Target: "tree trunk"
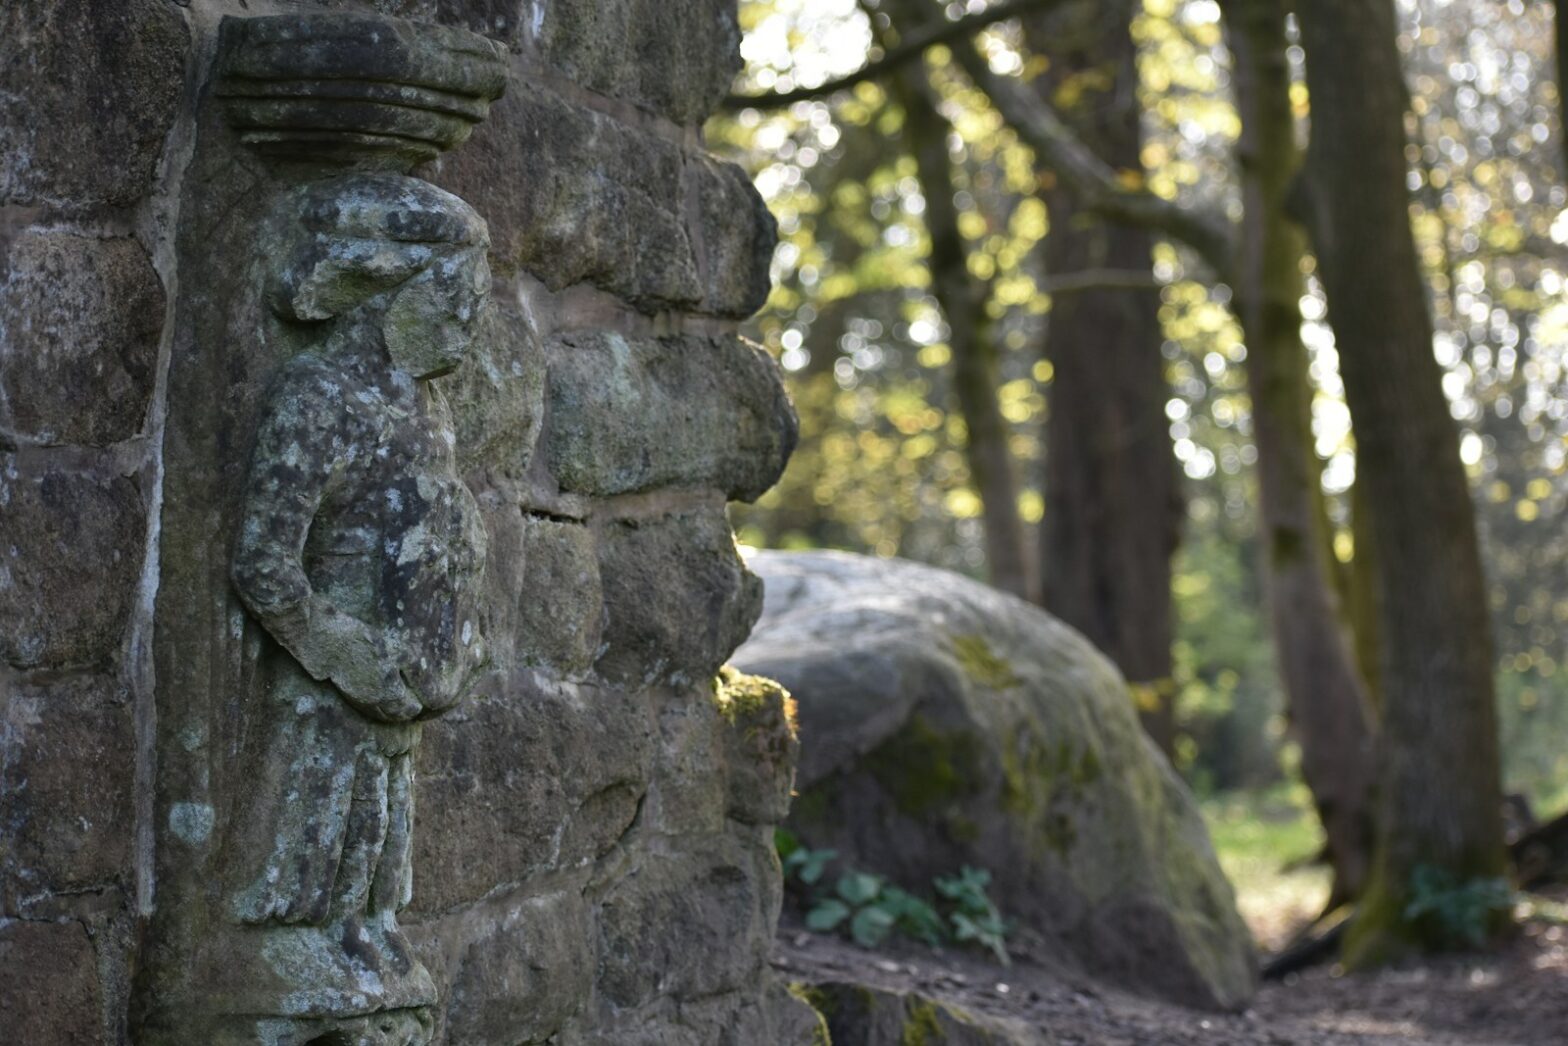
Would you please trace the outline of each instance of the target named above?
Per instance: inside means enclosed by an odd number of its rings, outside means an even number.
[[[969,272],[967,252],[959,226],[948,139],[953,129],[938,108],[936,95],[922,63],[901,69],[893,78],[894,93],[904,108],[907,142],[916,162],[925,204],[924,220],[930,240],[928,263],[932,291],[946,318],[953,361],[952,374],[955,397],[966,427],[966,458],[972,484],[981,501],[988,577],[994,586],[1031,601],[1038,601],[1037,573],[1018,506],[1018,478],[1010,444],[1010,432],[998,400],[1000,373],[997,347],[987,309],[988,287]],[[922,24],[907,14],[899,22],[908,27]]]
[[[982,503],[986,557],[991,584],[1026,599],[1037,599],[1036,581],[1018,503],[1018,480],[1009,442],[1010,434],[998,400],[999,364],[993,326],[987,312],[987,289],[968,271],[967,254],[959,228],[947,141],[949,126],[928,96],[929,85],[920,81],[921,68],[902,73],[907,132],[926,204],[924,217],[930,239],[929,267],[932,291],[946,318],[953,357],[952,376],[956,400],[966,428],[966,457],[972,483]]]
[[[1555,0],[1554,9],[1555,43],[1557,80],[1560,114],[1560,148],[1568,161],[1568,92],[1568,60],[1568,13],[1565,9],[1564,0]]]
[[[1302,770],[1322,822],[1335,875],[1334,901],[1351,900],[1360,894],[1369,872],[1373,831],[1371,734],[1365,695],[1331,588],[1319,465],[1313,445],[1308,356],[1300,335],[1305,234],[1287,214],[1286,204],[1300,161],[1291,106],[1284,0],[1226,0],[1237,102],[1243,124],[1239,152],[1244,205],[1236,300],[1248,347],[1247,372],[1257,450],[1265,582],[1280,673],[1292,725],[1302,751]]]
[[[1173,742],[1171,558],[1179,540],[1182,510],[1164,407],[1167,395],[1156,289],[1100,287],[1054,298],[1044,353],[1055,367],[1046,432],[1045,518],[1041,538],[1045,607],[1078,629],[1112,658],[1135,688],[1148,732],[1169,753]],[[1096,154],[1116,169],[1141,174],[1141,112],[1131,18],[1142,5],[1123,0],[1090,3],[1080,1],[1051,16],[1024,20],[1032,52],[1048,57],[1051,66],[1034,84],[1047,98],[1069,85],[1081,89],[1081,98],[1065,116]],[[1043,250],[1048,275],[1056,279],[1091,270],[1149,271],[1153,238],[1147,230],[1114,224],[1084,212],[1068,187],[1056,182],[1042,192],[1052,223]]]
[[[1404,115],[1407,101],[1397,46],[1393,0],[1316,0],[1296,7],[1306,51],[1313,126],[1308,162],[1314,233],[1357,441],[1358,473],[1370,511],[1381,600],[1382,713],[1379,833],[1372,879],[1346,940],[1346,960],[1355,966],[1380,962],[1409,947],[1440,944],[1444,928],[1406,916],[1414,875],[1429,868],[1461,884],[1501,875],[1505,871],[1491,648],[1486,596],[1470,494],[1458,454],[1457,436],[1432,350],[1433,325],[1407,213]],[[1507,912],[1498,910],[1487,921],[1502,927]]]

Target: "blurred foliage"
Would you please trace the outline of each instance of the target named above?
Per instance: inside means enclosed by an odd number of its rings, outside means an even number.
[[[1474,487],[1492,583],[1507,783],[1543,804],[1568,784],[1568,590],[1568,198],[1561,168],[1549,5],[1510,0],[1399,0],[1412,105],[1409,154],[1413,220],[1432,287],[1440,362]],[[963,424],[951,409],[948,333],[928,288],[923,199],[899,137],[903,114],[871,81],[828,100],[716,118],[706,129],[711,146],[748,166],[781,225],[774,296],[748,332],[781,359],[802,418],[802,444],[781,486],[734,516],[743,541],[769,547],[835,547],[911,558],[976,574],[983,565],[978,510],[962,454]],[[1291,768],[1258,580],[1250,410],[1241,369],[1247,352],[1228,309],[1229,289],[1202,285],[1181,251],[1160,246],[1152,270],[1162,289],[1172,451],[1186,475],[1189,520],[1175,575],[1181,764],[1198,785],[1218,789],[1265,784]],[[1053,298],[1035,248],[1051,229],[1031,157],[937,47],[927,65],[956,133],[951,141],[962,226],[1004,348],[999,394],[1024,482],[1018,510],[1033,525],[1049,510],[1039,484],[1053,368],[1038,350]],[[1218,5],[1211,0],[1148,0],[1134,30],[1141,47],[1149,188],[1169,198],[1239,214],[1231,164],[1237,127]],[[857,0],[742,0],[746,68],[737,89],[752,92],[810,86],[862,66],[872,45],[869,22]],[[1302,303],[1316,393],[1313,424],[1341,562],[1353,557],[1348,491],[1354,480],[1354,449],[1326,309],[1308,262],[1309,293]],[[1016,31],[1003,22],[981,38],[996,72],[1031,76],[1040,61],[1017,50]],[[983,4],[946,4],[949,18]]]
[[[1332,874],[1327,866],[1314,860],[1324,846],[1324,836],[1304,784],[1279,784],[1260,790],[1230,792],[1204,800],[1201,807],[1222,868],[1236,889],[1238,909],[1264,950],[1277,951],[1302,926],[1317,918],[1329,898]]]

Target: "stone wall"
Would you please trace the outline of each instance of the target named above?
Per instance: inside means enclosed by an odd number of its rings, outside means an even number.
[[[506,90],[468,144],[415,172],[464,199],[489,223],[491,286],[475,357],[433,384],[450,408],[458,464],[484,523],[486,665],[459,708],[426,724],[418,754],[412,902],[400,918],[440,997],[427,1036],[444,1043],[807,1044],[817,1019],[773,982],[765,963],[781,894],[771,831],[788,802],[794,743],[779,690],[718,671],[760,612],[760,584],[736,555],[724,503],[757,496],[777,478],[794,442],[794,419],[771,360],[735,332],[766,295],[774,226],[742,171],[705,153],[700,128],[739,66],[735,0],[418,0],[347,3],[217,0],[13,0],[0,17],[0,742],[0,1024],[28,1044],[209,1041],[194,1029],[234,860],[234,840],[257,787],[259,668],[273,641],[233,591],[231,564],[258,420],[291,348],[267,311],[268,221],[293,174],[242,149],[212,90],[222,18],[356,11],[469,29],[507,45]]]

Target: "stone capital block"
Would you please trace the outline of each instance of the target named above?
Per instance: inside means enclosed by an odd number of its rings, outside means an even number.
[[[783,387],[780,369],[764,350],[739,338],[722,336],[634,337],[603,331],[562,335],[547,343],[549,420],[545,442],[547,462],[563,490],[599,497],[664,488],[715,488],[731,499],[752,501],[777,481],[797,440],[798,422]]]
[[[165,318],[165,294],[147,252],[133,239],[104,240],[65,232],[29,232],[17,239],[5,260],[8,270],[0,284],[0,437],[8,433],[15,441],[47,445],[103,446],[131,438],[141,431],[155,381],[160,337]]]

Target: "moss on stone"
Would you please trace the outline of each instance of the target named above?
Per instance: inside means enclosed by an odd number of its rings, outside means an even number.
[[[811,1046],[832,1046],[831,1038],[828,1028],[828,1020],[837,1009],[831,994],[815,986],[801,982],[791,982],[786,986],[789,994],[811,1008],[818,1015],[818,1023],[813,1032]]]
[[[911,716],[906,726],[867,758],[866,763],[873,776],[888,792],[901,812],[915,816],[927,814],[955,799],[975,794],[979,789],[984,761],[981,742],[971,732],[943,732],[918,711]]]
[[[721,668],[714,682],[714,698],[719,711],[731,725],[757,718],[775,706],[780,706],[792,734],[796,728],[796,714],[795,703],[782,686],[775,681],[761,677],[746,675],[729,664]]]
[[[947,1040],[941,1028],[936,1004],[929,999],[913,999],[910,1004],[907,1018],[899,1046],[937,1046]]]
[[[967,634],[952,637],[953,654],[965,672],[975,683],[996,690],[1006,690],[1020,685],[1021,681],[1008,661],[996,655],[985,638],[976,634]]]

